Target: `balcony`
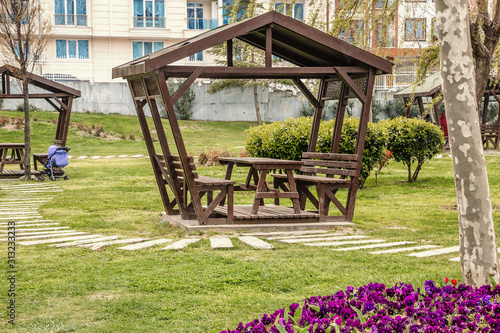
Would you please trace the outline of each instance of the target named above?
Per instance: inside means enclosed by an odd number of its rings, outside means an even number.
[[[191,30],[206,30],[213,29],[218,27],[218,20],[216,19],[194,19],[188,18],[188,29]]]
[[[136,16],[134,17],[133,18],[133,27],[138,28],[165,28],[166,24],[166,20],[165,17],[152,17]]]
[[[55,25],[72,25],[83,26],[87,26],[87,15],[75,14],[55,14]]]

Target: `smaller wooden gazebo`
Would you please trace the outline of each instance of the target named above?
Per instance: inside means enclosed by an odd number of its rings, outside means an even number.
[[[44,99],[59,113],[57,127],[54,140],[57,145],[65,146],[70,122],[73,99],[81,96],[80,91],[42,77],[29,72],[29,85],[43,89],[45,92],[39,93],[29,92],[29,99]],[[21,174],[24,164],[24,143],[0,143],[0,175],[9,177]],[[23,93],[14,93],[11,88],[12,78],[20,80],[20,70],[9,66],[0,66],[1,89],[0,94],[0,99],[24,99]],[[35,171],[37,167],[37,159],[40,163],[43,158],[47,157],[47,153],[33,154]],[[20,166],[21,170],[4,170],[5,164],[15,164]]]
[[[407,88],[395,94],[394,98],[403,98],[405,103],[406,117],[411,119],[411,108],[416,104],[418,105],[421,117],[423,118],[425,111],[424,103],[432,103],[436,123],[440,125],[440,118],[439,107],[443,100],[441,90],[441,73],[437,72],[429,76],[422,82]],[[481,119],[481,130],[483,145],[484,149],[492,149],[497,150],[499,145],[500,131],[500,86],[496,81],[489,79],[484,95],[484,99]],[[494,124],[488,124],[487,119],[488,107],[492,96],[499,105],[499,113]]]
[[[224,25],[177,44],[114,68],[113,78],[123,77],[127,79],[165,209],[167,215],[180,215],[183,220],[196,219],[199,224],[231,224],[238,220],[244,224],[344,221],[352,221],[360,171],[375,75],[392,73],[392,63],[284,15],[272,11],[262,15],[230,25]],[[224,161],[228,166],[225,180],[197,175],[192,157],[188,156],[174,110],[174,104],[195,80],[207,79],[291,79],[315,108],[315,112],[308,150],[303,156],[307,161],[290,161],[256,158],[229,158]],[[363,106],[360,118],[355,150],[352,154],[339,154],[339,146],[346,105],[349,98],[357,98]],[[333,133],[330,153],[315,153],[322,111],[326,100],[337,100],[339,107]],[[225,44],[228,50],[226,66],[177,65],[176,62],[198,52],[206,50],[219,44]],[[249,44],[263,51],[264,64],[257,67],[234,67],[233,44],[235,40]],[[233,206],[233,192],[239,190],[256,190],[254,206]],[[161,100],[165,106],[173,136],[174,145],[168,142],[158,111],[157,100]],[[251,167],[245,184],[236,185],[230,178],[233,165]],[[152,141],[151,131],[144,116],[144,108],[147,104],[151,112],[162,154],[157,153]],[[269,189],[265,182],[266,172],[274,169],[284,170],[286,175],[275,175],[275,188]],[[177,91],[170,91],[166,82],[167,78],[184,78],[184,82]],[[302,80],[312,79],[319,83],[316,97]],[[293,208],[279,206],[279,198],[292,199]],[[328,216],[329,202],[339,209],[340,215]],[[284,66],[274,67],[272,61],[273,55],[286,61]],[[305,212],[305,200],[310,200],[318,211]],[[339,189],[347,190],[346,201],[342,203],[336,194]],[[275,205],[262,207],[264,198],[275,200]],[[293,175],[291,169],[300,169],[304,172],[300,179]],[[309,191],[309,187],[315,187],[318,194],[317,198]],[[202,197],[208,198],[205,206],[201,201]],[[214,198],[214,191],[219,191],[218,195]],[[250,184],[252,177],[256,185]]]
[[[63,146],[66,144],[67,136],[70,120],[73,99],[81,97],[80,91],[29,72],[29,84],[47,91],[42,93],[29,93],[29,99],[45,99],[59,114],[57,128],[55,136],[55,140]],[[19,72],[21,70],[6,66],[0,66],[1,86],[0,99],[23,99],[23,94],[16,94],[11,92],[11,78],[20,79]]]

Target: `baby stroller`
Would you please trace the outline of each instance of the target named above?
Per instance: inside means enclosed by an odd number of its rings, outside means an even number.
[[[43,169],[42,174],[39,179],[40,181],[44,180],[43,174],[47,174],[50,180],[54,181],[58,178],[63,178],[64,180],[68,180],[69,176],[65,174],[64,167],[68,165],[68,152],[70,149],[70,147],[62,147],[55,145],[51,145],[48,150],[48,158],[43,161],[44,171]]]

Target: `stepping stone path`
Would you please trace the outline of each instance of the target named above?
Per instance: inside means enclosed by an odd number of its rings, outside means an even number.
[[[0,191],[7,191],[9,197],[0,198],[0,242],[7,241],[9,222],[14,221],[16,229],[16,240],[18,244],[27,246],[43,244],[57,248],[78,247],[93,250],[100,250],[111,245],[124,245],[115,249],[133,251],[156,247],[157,250],[181,250],[194,243],[201,241],[201,238],[187,238],[179,240],[138,238],[122,238],[118,235],[96,235],[71,229],[51,220],[44,219],[39,215],[38,210],[42,205],[52,200],[54,196],[62,192],[61,188],[49,183],[27,183],[25,184],[0,184]],[[430,244],[416,244],[408,241],[388,242],[382,239],[374,239],[365,235],[340,233],[334,233],[323,230],[308,230],[303,231],[263,232],[246,233],[233,236],[238,239],[244,244],[255,249],[264,250],[274,249],[274,246],[266,241],[274,241],[289,244],[289,246],[315,246],[326,247],[330,250],[338,252],[371,250],[379,248],[384,250],[367,252],[376,255],[402,253],[406,252],[406,255],[419,258],[435,256],[459,252],[459,246],[446,247]],[[213,250],[224,249],[235,249],[230,237],[209,237],[210,246]],[[124,155],[94,156],[89,159],[112,158],[137,158],[145,155]],[[454,261],[460,261],[459,257],[448,259]],[[159,248],[164,243],[172,243],[165,247]],[[80,156],[79,159],[85,159],[89,156]]]

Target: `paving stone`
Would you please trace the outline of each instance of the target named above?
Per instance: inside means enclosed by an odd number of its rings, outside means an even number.
[[[88,248],[92,250],[98,250],[106,246],[116,244],[132,244],[141,242],[149,240],[150,239],[144,238],[132,238],[130,239],[121,239],[112,241],[98,242],[99,243],[86,244],[78,245],[78,247],[83,247]]]
[[[101,156],[95,156],[91,157],[91,159],[99,159],[103,157]]]
[[[421,250],[435,248],[439,248],[442,246],[434,245],[423,245],[421,246],[417,246],[402,248],[393,249],[370,252],[370,254],[386,254],[395,253],[412,251],[417,250]]]
[[[83,236],[65,237],[61,238],[47,239],[43,240],[27,241],[21,241],[17,243],[20,245],[35,245],[42,244],[55,243],[59,243],[84,239],[95,238],[102,237],[102,235],[85,235]]]
[[[212,250],[213,249],[225,249],[234,248],[234,247],[230,239],[231,238],[221,237],[214,238],[216,237],[212,238],[210,238],[210,242]]]
[[[289,239],[279,240],[282,242],[289,243],[289,244],[293,243],[310,242],[315,241],[313,242],[332,241],[350,240],[355,239],[362,239],[369,238],[368,236],[360,235],[354,235],[350,236],[336,236],[326,237],[322,236],[319,238],[296,239]]]
[[[112,156],[108,156],[102,157],[105,159],[107,159],[115,157],[117,155],[110,155]]]
[[[422,252],[418,252],[407,254],[408,256],[423,257],[436,256],[434,255],[446,254],[455,252],[459,252],[460,250],[459,246],[453,246],[455,247],[450,247],[433,250],[426,251]]]
[[[21,227],[26,224],[32,224],[34,223],[43,224],[55,223],[60,224],[56,222],[53,222],[53,220],[31,220],[29,221],[15,221],[15,226],[19,226]],[[9,226],[9,222],[1,222],[0,225],[0,227],[5,226]]]
[[[253,236],[257,237],[278,236],[288,236],[297,235],[318,234],[324,234],[328,232],[329,231],[323,230],[307,230],[305,231],[286,231],[280,232],[282,231],[274,232],[266,232],[246,233],[240,235],[243,236]]]
[[[79,156],[78,159],[85,159],[88,157],[86,156]]]
[[[116,158],[123,158],[129,156],[127,155],[121,155]]]
[[[344,248],[334,249],[331,250],[333,251],[350,251],[364,249],[378,248],[391,247],[404,245],[409,244],[413,244],[417,242],[400,241],[402,242],[383,243],[381,244],[374,244],[361,246]]]
[[[0,211],[0,216],[9,215],[28,215],[39,214],[38,211],[27,211],[19,212],[21,211],[11,212],[6,212]]]
[[[16,222],[15,228],[16,226],[16,230],[18,230],[22,229],[26,227],[40,227],[45,226],[59,225],[61,224],[55,222],[53,223],[35,223],[17,224]],[[0,226],[0,229],[9,229],[7,228],[10,226],[6,225],[2,225],[4,226]],[[3,230],[0,230],[1,231]]]
[[[173,241],[170,239],[155,239],[157,240],[153,240],[141,243],[134,244],[126,246],[120,247],[117,249],[127,250],[131,250],[129,251],[135,250],[142,249],[154,246],[160,244],[162,244]]]
[[[24,216],[8,217],[0,217],[0,220],[18,220],[36,218],[42,218],[44,217],[37,215],[39,216],[34,215],[36,216]]]
[[[62,248],[74,246],[84,244],[91,243],[93,244],[104,241],[108,241],[115,240],[121,237],[122,236],[108,236],[104,237],[96,238],[82,240],[78,240],[76,241],[59,244],[52,244],[47,246],[49,246],[58,248]]]
[[[176,242],[162,249],[163,250],[179,250],[184,248],[191,244],[198,242],[201,239],[183,239],[181,240]]]
[[[129,157],[133,158],[143,157],[145,155],[140,154],[131,156]]]
[[[16,241],[22,241],[40,239],[45,239],[61,237],[78,236],[82,235],[86,235],[89,233],[87,232],[81,232],[75,231],[77,232],[62,232],[58,234],[39,235],[31,236],[16,237]],[[4,241],[8,240],[5,237]]]
[[[329,242],[309,243],[304,244],[304,245],[309,246],[339,246],[355,244],[377,243],[385,242],[385,240],[377,239],[371,239],[367,240],[361,240],[345,241]]]
[[[48,231],[44,231],[47,229],[40,229],[40,231],[32,231],[24,232],[26,230],[22,230],[23,232],[18,232],[19,230],[15,233],[16,238],[21,237],[28,236],[43,235],[47,235],[60,233],[77,232],[76,230],[62,230]],[[7,233],[5,233],[1,235],[7,235]],[[64,227],[67,228],[69,227]]]
[[[328,235],[322,234],[306,235],[286,236],[267,237],[266,239],[269,240],[277,240],[296,239],[300,239],[313,238],[324,237],[329,236],[327,237],[334,236],[348,236],[344,233],[333,233],[331,234],[326,234]]]
[[[267,250],[270,249],[274,249],[274,246],[257,238],[253,236],[242,236],[237,238],[244,243],[253,247],[257,249]]]

